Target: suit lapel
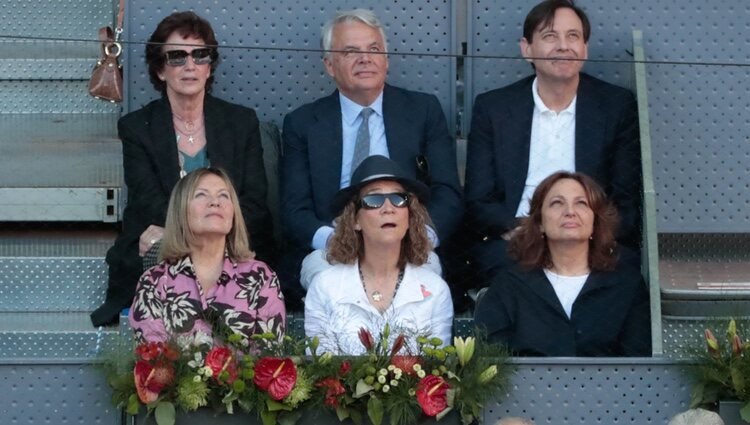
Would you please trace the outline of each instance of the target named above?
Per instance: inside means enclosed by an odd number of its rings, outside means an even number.
[[[532,88],[533,77],[529,77],[528,84],[522,85],[514,100],[506,104],[507,112],[510,118],[507,123],[508,130],[504,130],[508,142],[503,145],[505,156],[503,163],[510,165],[505,168],[505,176],[507,195],[510,205],[515,208],[519,205],[524,188],[528,172],[530,149],[530,141],[534,107]],[[515,209],[510,213],[515,214]]]
[[[320,197],[315,197],[327,203],[340,188],[342,160],[342,116],[338,90],[317,104],[314,112],[315,119],[308,133],[310,137],[308,142],[312,187],[321,190]]]
[[[153,144],[155,162],[159,170],[162,185],[165,193],[171,193],[171,190],[179,179],[179,171],[178,152],[176,142],[176,136],[172,121],[171,109],[167,98],[163,96],[154,108],[149,126],[150,138]]]
[[[406,113],[407,106],[403,100],[398,90],[386,84],[384,88],[383,99],[383,117],[385,129],[386,141],[390,159],[398,163],[401,168],[408,173],[412,173],[415,168],[415,160],[414,155],[410,154],[410,137],[406,130],[414,127],[414,123],[410,121],[410,114]],[[417,153],[424,150],[417,149]]]
[[[586,294],[593,291],[598,290],[598,289],[615,285],[618,281],[616,277],[616,273],[591,272],[580,293],[577,299],[581,298]]]
[[[224,168],[233,163],[234,156],[230,149],[237,144],[229,143],[221,139],[226,134],[221,130],[225,128],[225,117],[218,108],[212,97],[206,95],[204,102],[204,112],[206,141],[206,152],[211,165],[224,164]]]
[[[568,320],[568,317],[563,308],[551,284],[548,280],[542,269],[535,269],[527,273],[527,277],[519,279],[537,296],[546,304],[562,317]]]
[[[590,80],[582,73],[577,94],[576,106],[575,151],[575,161],[576,171],[584,173],[595,178],[599,176],[596,165],[602,165],[599,160],[592,160],[592,158],[602,158],[602,151],[604,147],[605,115],[602,111],[598,96]]]

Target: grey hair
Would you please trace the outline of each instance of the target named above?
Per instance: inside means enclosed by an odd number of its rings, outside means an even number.
[[[668,425],[724,425],[724,422],[718,414],[704,409],[699,408],[697,409],[690,409],[675,416],[669,421]]]
[[[498,420],[494,425],[534,425],[534,422],[528,419],[523,418],[519,417],[508,417]]]
[[[378,30],[382,38],[384,51],[388,53],[387,40],[386,35],[382,25],[375,13],[367,9],[358,8],[346,11],[340,11],[331,19],[325,23],[321,30],[321,46],[324,51],[324,56],[329,58],[332,47],[333,30],[335,26],[342,23],[359,22]]]

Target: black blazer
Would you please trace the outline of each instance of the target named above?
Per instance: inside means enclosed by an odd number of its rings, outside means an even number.
[[[295,245],[309,250],[314,233],[320,227],[332,224],[333,217],[329,210],[331,200],[340,187],[342,155],[342,118],[338,90],[330,95],[301,107],[286,116],[283,127],[283,154],[281,172],[282,223],[286,239]],[[462,203],[457,170],[455,141],[448,130],[443,112],[435,96],[386,85],[383,96],[383,110],[386,138],[390,156],[413,178],[419,177],[416,160],[422,154],[428,162],[431,197],[428,208],[439,238],[445,242],[453,232],[462,216]]]
[[[479,95],[475,101],[468,144],[465,191],[468,218],[481,237],[499,238],[502,233],[517,226],[515,215],[523,192],[528,171],[530,142],[534,105],[532,91],[533,75],[511,85]],[[620,215],[620,226],[618,240],[637,244],[640,219],[641,187],[641,168],[637,104],[631,92],[582,73],[577,93],[575,141],[575,169],[592,177],[599,183],[616,206]]]
[[[138,240],[149,224],[164,226],[170,193],[179,179],[178,153],[168,98],[161,98],[121,118],[118,123],[118,132],[122,141],[124,176],[128,191],[127,205],[124,212],[123,230],[106,256],[110,269],[107,297],[108,313],[130,305],[138,278],[142,272],[142,261],[138,254]],[[242,211],[250,235],[252,249],[256,251],[258,260],[270,261],[273,254],[272,221],[267,205],[267,185],[258,122],[254,110],[206,95],[204,105],[207,156],[212,166],[224,168],[231,178],[239,197]]]
[[[486,331],[489,341],[505,343],[513,354],[524,356],[651,356],[650,308],[647,288],[638,270],[634,268],[621,267],[611,272],[591,272],[573,306],[570,320],[566,315],[552,286],[542,269],[523,270],[518,267],[512,267],[502,271],[494,279],[488,291],[479,304],[475,313],[475,324]]]

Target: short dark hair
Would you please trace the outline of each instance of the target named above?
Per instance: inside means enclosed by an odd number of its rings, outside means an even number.
[[[219,62],[219,57],[217,48],[218,44],[213,29],[208,21],[191,11],[175,12],[165,18],[159,23],[148,41],[145,51],[145,57],[151,82],[155,89],[166,95],[166,83],[160,79],[158,74],[164,69],[165,61],[163,50],[163,44],[175,32],[185,38],[199,38],[208,46],[212,47],[211,58],[211,74],[206,82],[206,92],[210,92],[212,84],[214,80],[215,70]]]
[[[534,32],[539,27],[545,28],[553,22],[556,11],[561,8],[569,8],[578,16],[582,23],[584,42],[588,43],[591,31],[590,23],[584,11],[580,8],[576,6],[573,0],[545,0],[538,4],[527,14],[523,28],[523,37],[531,44]]]
[[[543,202],[548,193],[557,182],[564,179],[571,179],[581,184],[588,199],[589,206],[594,214],[593,231],[591,237],[589,251],[589,268],[593,271],[609,271],[614,269],[617,261],[615,234],[618,223],[618,217],[617,210],[607,198],[600,186],[590,177],[582,173],[560,171],[549,176],[540,183],[533,194],[530,204],[529,216],[521,220],[521,225],[519,230],[510,241],[509,253],[523,268],[549,268],[553,266],[547,242],[541,229]]]

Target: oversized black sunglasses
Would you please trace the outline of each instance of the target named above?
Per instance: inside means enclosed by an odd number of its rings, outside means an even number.
[[[195,65],[210,64],[213,60],[211,56],[213,48],[199,48],[188,52],[184,50],[171,50],[164,53],[166,59],[166,63],[171,66],[182,66],[186,64],[188,56],[192,56]]]
[[[363,196],[360,200],[360,206],[365,209],[377,209],[383,206],[386,198],[387,198],[394,207],[402,208],[408,206],[409,198],[407,193],[376,193],[374,194],[370,194]]]

